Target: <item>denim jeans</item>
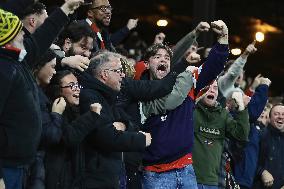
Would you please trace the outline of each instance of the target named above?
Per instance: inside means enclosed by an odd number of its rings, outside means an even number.
[[[143,185],[143,189],[197,189],[196,177],[192,165],[188,165],[185,167],[180,169],[176,169],[165,172],[159,173],[155,172],[145,171],[143,173],[142,181]]]
[[[5,185],[5,189],[22,189],[23,185],[23,178],[24,168],[18,167],[20,168],[2,168],[3,178]]]
[[[199,184],[198,185],[198,189],[218,189],[218,186],[209,185]]]

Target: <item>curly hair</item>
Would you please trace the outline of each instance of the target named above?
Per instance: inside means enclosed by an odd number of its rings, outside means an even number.
[[[148,61],[150,57],[154,56],[158,51],[160,49],[165,49],[168,53],[170,56],[171,59],[173,55],[173,53],[170,47],[166,45],[161,43],[156,43],[158,44],[155,44],[149,47],[144,54],[143,59],[144,61]]]

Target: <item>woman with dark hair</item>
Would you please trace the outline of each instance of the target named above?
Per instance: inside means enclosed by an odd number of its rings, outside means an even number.
[[[62,123],[62,118],[61,114],[62,114],[65,108],[66,104],[63,98],[59,99],[56,99],[52,106],[50,101],[44,92],[45,87],[49,84],[53,76],[57,72],[55,71],[56,61],[56,55],[49,49],[41,58],[38,63],[36,67],[33,71],[34,76],[38,86],[40,107],[42,120],[42,131],[41,142],[37,152],[36,157],[29,167],[27,168],[26,183],[25,188],[32,189],[45,189],[45,170],[43,160],[44,162],[45,151],[45,147],[47,142],[54,140],[52,133],[49,134],[50,138],[47,141],[46,136],[48,128],[53,128],[55,127],[60,128]]]
[[[77,79],[71,71],[67,70],[63,70],[58,72],[52,79],[46,91],[51,100],[57,101],[57,99],[62,99],[66,104],[64,112],[62,114],[62,123],[60,127],[49,127],[46,131],[44,137],[49,144],[46,147],[45,163],[46,173],[46,189],[69,189],[75,187],[83,188],[77,181],[77,180],[81,181],[81,166],[84,164],[83,161],[80,144],[88,133],[94,129],[95,129],[97,124],[101,124],[105,119],[100,116],[101,105],[97,103],[92,104],[90,107],[90,111],[82,115],[79,114],[79,96],[81,87],[78,83]]]
[[[76,145],[80,143],[88,132],[93,129],[95,124],[101,121],[99,116],[101,107],[99,104],[92,104],[89,112],[79,117],[79,113],[76,108],[79,104],[79,99],[80,87],[76,78],[70,71],[66,70],[60,72],[53,78],[54,74],[56,74],[55,68],[56,64],[56,55],[52,50],[48,50],[40,60],[38,65],[33,71],[37,83],[39,87],[39,97],[42,119],[42,128],[41,141],[36,158],[28,169],[26,188],[33,189],[70,189],[73,182],[73,178],[74,168],[73,166],[78,164],[71,159],[76,156]],[[51,98],[46,97],[45,90],[49,93]]]

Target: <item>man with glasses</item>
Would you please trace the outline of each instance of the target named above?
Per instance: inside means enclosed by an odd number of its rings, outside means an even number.
[[[110,51],[115,52],[115,48],[113,47],[118,44],[129,34],[130,30],[134,29],[137,25],[138,20],[136,19],[129,19],[129,20],[126,27],[124,27],[115,33],[111,35],[109,33],[106,28],[109,27],[111,19],[112,13],[113,8],[111,6],[108,0],[93,0],[91,5],[89,5],[87,13],[87,19],[83,21],[85,23],[89,25],[92,29],[96,35],[97,41],[95,42],[97,42],[94,46],[93,52],[95,52],[101,49],[106,49]]]
[[[100,103],[102,106],[101,116],[107,118],[110,124],[102,124],[97,126],[97,129],[88,135],[84,144],[85,154],[86,158],[85,159],[85,181],[86,188],[119,188],[119,177],[121,174],[123,164],[122,163],[122,152],[137,151],[143,151],[145,147],[150,145],[151,141],[151,137],[149,133],[133,132],[136,128],[127,115],[114,105],[121,87],[121,83],[125,75],[122,71],[121,58],[120,54],[105,51],[92,58],[89,67],[86,72],[82,73],[79,80],[83,87],[80,94],[80,105],[81,113],[88,111],[90,104],[96,103]]]

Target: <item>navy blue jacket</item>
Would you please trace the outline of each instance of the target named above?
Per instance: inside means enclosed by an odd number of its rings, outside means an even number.
[[[261,175],[264,170],[267,170],[273,176],[274,180],[272,187],[269,188],[274,189],[279,189],[284,186],[284,150],[283,146],[284,142],[284,133],[279,131],[279,130],[270,125],[268,125],[264,130],[261,136],[261,141],[259,159],[258,167],[257,172],[257,181],[254,186],[255,189],[265,189],[265,188],[261,180]]]
[[[237,183],[248,188],[252,187],[254,179],[256,172],[258,160],[260,144],[260,139],[261,135],[260,126],[256,122],[258,118],[261,114],[264,109],[268,99],[268,85],[261,85],[257,87],[257,88],[248,105],[249,116],[251,127],[249,135],[249,140],[244,149],[242,150],[240,155],[241,159],[235,161],[234,168],[234,175]]]
[[[144,127],[146,132],[150,132],[152,137],[152,141],[151,145],[147,148],[143,158],[143,163],[146,165],[151,165],[165,163],[169,163],[178,159],[187,154],[192,152],[193,140],[194,140],[193,133],[193,112],[195,105],[195,101],[188,96],[185,100],[182,105],[173,110],[168,112],[164,115],[154,116],[149,118],[146,122]],[[228,51],[228,45],[216,44],[212,49],[209,54],[208,58],[204,64],[201,72],[198,79],[195,91],[196,94],[210,82],[214,80],[223,69],[225,63],[229,54]]]

